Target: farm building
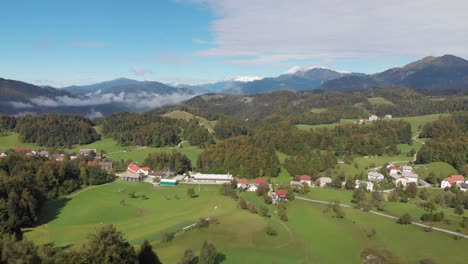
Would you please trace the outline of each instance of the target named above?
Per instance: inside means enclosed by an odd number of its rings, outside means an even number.
[[[5,152],[0,152],[0,157],[5,157],[8,155],[4,153]]]
[[[384,179],[384,175],[382,175],[382,174],[375,171],[372,171],[368,172],[368,180],[371,181],[382,181]]]
[[[409,183],[417,183],[418,181],[418,174],[411,172],[413,171],[407,172],[408,171],[403,171],[402,176],[402,177],[406,178],[408,184]]]
[[[325,187],[326,185],[331,183],[332,181],[333,180],[329,177],[321,177],[317,179],[317,185],[320,187]]]
[[[301,188],[303,187],[303,183],[300,181],[290,181],[290,186],[293,187]]]
[[[108,170],[112,170],[113,166],[113,162],[109,162],[101,161],[103,162],[99,162],[98,164],[101,168],[102,169]]]
[[[248,180],[246,179],[238,179],[236,180],[237,184],[237,188],[247,189],[249,185]]]
[[[279,189],[272,192],[272,198],[277,201],[275,202],[283,201],[287,201],[287,191],[285,190]]]
[[[92,155],[96,153],[96,149],[80,149],[79,152],[80,156],[81,155],[87,156]]]
[[[371,121],[375,121],[379,120],[379,117],[376,115],[371,115],[368,120]]]
[[[141,168],[135,164],[134,163],[130,163],[127,168],[127,172],[137,174],[145,174],[143,175],[148,176],[151,171],[150,168],[146,167]]]
[[[298,178],[300,178],[300,182],[303,183],[305,183],[310,186],[312,185],[312,180],[311,176],[307,175],[302,175]]]
[[[459,188],[460,190],[465,192],[468,188],[468,183],[464,182],[459,184]]]
[[[464,175],[450,175],[450,176],[444,179],[441,183],[441,187],[442,189],[449,188],[454,184],[458,184],[456,185],[463,183],[465,180],[463,176]]]
[[[160,184],[160,186],[176,186],[178,182],[177,180],[173,179],[163,179],[159,182]]]
[[[191,177],[193,182],[205,183],[209,183],[220,184],[229,183],[233,180],[233,176],[230,174],[207,174],[197,173],[193,175],[191,175]]]
[[[118,175],[118,176],[122,178],[123,181],[132,182],[140,182],[144,179],[143,178],[142,174],[138,174],[129,172],[128,171],[123,173]]]

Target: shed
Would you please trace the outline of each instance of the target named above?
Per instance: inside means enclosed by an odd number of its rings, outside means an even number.
[[[160,185],[161,186],[176,186],[178,182],[177,180],[173,179],[161,179],[160,183],[159,181]]]

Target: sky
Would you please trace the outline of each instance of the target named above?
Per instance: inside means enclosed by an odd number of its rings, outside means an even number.
[[[323,66],[335,69],[357,72],[372,73],[403,65],[426,56],[438,56],[450,54],[468,58],[468,0],[291,0],[201,0],[87,0],[73,1],[53,0],[3,1],[1,3],[0,36],[0,77],[56,87],[94,83],[122,77],[171,83],[175,82],[191,84],[212,82],[236,76],[278,76],[294,66]]]

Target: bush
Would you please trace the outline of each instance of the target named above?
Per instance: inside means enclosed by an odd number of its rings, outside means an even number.
[[[406,213],[402,215],[397,221],[398,224],[407,225],[407,224],[411,224],[412,218],[410,214]]]
[[[367,237],[370,238],[375,236],[377,232],[376,231],[374,228],[371,228],[367,233]]]
[[[266,231],[266,233],[270,236],[277,236],[278,234],[276,230],[270,225],[268,225]]]
[[[246,201],[242,196],[239,201],[239,205],[241,208],[242,209],[248,209],[248,205]]]
[[[248,210],[252,213],[257,213],[257,209],[255,205],[251,204],[248,205]]]
[[[197,227],[201,228],[208,227],[210,223],[207,219],[203,218],[200,218],[197,222]]]
[[[436,262],[430,258],[426,258],[421,260],[418,262],[421,264],[434,264],[438,263]]]
[[[265,205],[261,205],[258,211],[258,213],[262,216],[266,217],[270,217],[269,210],[267,206]]]
[[[174,233],[165,231],[160,234],[160,242],[164,244],[165,243],[167,243],[174,239]]]

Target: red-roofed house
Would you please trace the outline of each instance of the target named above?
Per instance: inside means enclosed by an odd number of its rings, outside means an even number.
[[[390,175],[392,175],[401,174],[403,170],[401,167],[395,166],[390,166],[386,169],[389,171]]]
[[[305,183],[309,186],[311,186],[312,180],[311,176],[307,175],[301,175],[300,177],[300,181],[301,183]]]
[[[278,189],[273,192],[273,198],[277,201],[286,201],[287,199],[287,192],[286,190]]]
[[[237,188],[241,188],[245,189],[248,188],[249,184],[247,179],[238,179],[236,180],[237,184]]]
[[[130,163],[127,168],[127,172],[137,174],[142,173],[141,168],[135,164],[134,163]]]
[[[450,175],[450,176],[444,179],[441,183],[441,187],[442,189],[449,188],[454,184],[459,184],[464,182],[465,180],[463,175]]]
[[[268,181],[264,178],[256,178],[254,182],[256,184],[254,185],[266,184],[267,182]]]

